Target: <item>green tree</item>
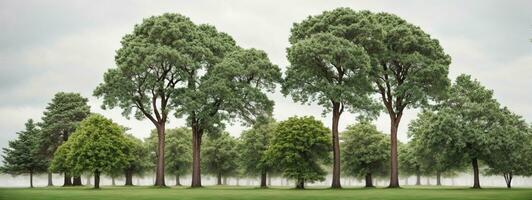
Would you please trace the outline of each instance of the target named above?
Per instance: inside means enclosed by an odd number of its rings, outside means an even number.
[[[400,169],[403,175],[415,175],[416,177],[416,181],[415,185],[421,185],[422,164],[420,156],[418,153],[417,148],[415,142],[411,141],[405,145],[401,146],[399,149],[399,154],[398,160],[400,164]]]
[[[441,97],[449,86],[448,69],[451,59],[444,52],[438,41],[432,38],[417,26],[411,24],[395,15],[387,13],[373,13],[369,11],[355,11],[349,8],[339,8],[332,11],[327,11],[319,15],[310,17],[293,27],[290,41],[304,40],[315,34],[328,33],[351,43],[349,47],[355,45],[363,48],[369,56],[370,72],[370,78],[373,83],[374,91],[380,96],[390,118],[391,157],[390,161],[391,173],[389,187],[399,187],[397,153],[397,130],[405,109],[417,107],[426,104],[431,99]]]
[[[325,108],[325,112],[332,112],[332,132],[333,156],[334,160],[333,171],[332,188],[341,188],[340,181],[340,146],[338,134],[338,126],[340,117],[344,110],[355,112],[363,110],[370,111],[375,111],[372,106],[372,101],[369,97],[371,90],[369,75],[370,68],[370,60],[363,47],[353,43],[346,39],[334,35],[330,33],[318,33],[306,35],[303,37],[298,37],[300,32],[309,32],[304,28],[312,28],[302,25],[313,19],[308,19],[302,22],[294,24],[290,41],[292,46],[288,48],[288,59],[290,63],[286,71],[286,76],[283,83],[282,93],[286,95],[290,94],[294,101],[305,103],[316,102]]]
[[[16,140],[9,141],[8,148],[3,148],[3,165],[0,169],[0,171],[7,173],[16,175],[26,173],[30,174],[30,187],[33,188],[33,175],[37,173],[45,172],[47,168],[47,163],[40,153],[39,148],[39,141],[40,131],[31,118],[25,124],[25,130],[17,133],[18,136]]]
[[[240,163],[242,167],[245,174],[250,175],[260,175],[261,178],[260,185],[261,188],[267,188],[267,176],[271,176],[272,171],[271,167],[266,159],[266,152],[271,142],[273,134],[276,124],[273,118],[269,118],[255,124],[251,129],[243,131],[240,136],[241,143],[239,143],[239,148],[238,152],[240,156]]]
[[[69,136],[74,132],[80,122],[90,114],[90,106],[87,105],[88,99],[83,97],[78,93],[59,92],[55,94],[43,113],[42,122],[38,125],[42,128],[41,147],[41,151],[47,156],[47,160],[51,160],[57,148],[63,143],[68,140]],[[75,185],[81,185],[81,177],[74,177],[74,185],[69,174],[65,172],[64,177],[64,186]],[[48,178],[48,186],[52,186],[52,175],[49,171]]]
[[[131,148],[127,157],[127,163],[123,170],[122,170],[124,174],[125,178],[125,186],[133,186],[133,174],[142,175],[151,167],[151,162],[149,159],[149,151],[140,139],[137,138],[130,134],[126,134],[126,138],[128,139],[128,146]]]
[[[131,146],[122,128],[108,119],[98,114],[93,114],[81,122],[78,129],[72,134],[70,139],[64,145],[68,145],[65,149],[69,150],[66,157],[66,161],[71,167],[72,173],[78,175],[84,172],[94,172],[94,188],[99,189],[100,173],[111,173],[117,170],[124,169],[128,163],[128,156],[131,151]]]
[[[349,175],[359,177],[365,177],[365,187],[374,187],[372,180],[373,180],[372,175],[387,175],[386,163],[389,158],[389,151],[386,151],[390,144],[388,139],[382,132],[378,131],[374,125],[366,121],[363,121],[354,125],[348,126],[346,131],[342,132],[342,140],[344,141],[342,149],[343,170]]]
[[[225,177],[235,172],[238,166],[238,153],[236,148],[238,144],[236,139],[231,136],[226,131],[218,135],[211,134],[206,140],[204,146],[204,150],[202,151],[203,161],[203,166],[207,173],[214,174],[217,178],[217,185],[222,185],[222,177]]]
[[[282,172],[283,176],[297,181],[296,189],[304,189],[305,182],[323,181],[326,174],[321,165],[329,161],[331,149],[331,137],[329,136],[330,130],[324,127],[323,123],[312,117],[291,117],[279,123],[275,129],[274,135],[270,146],[267,151],[267,159],[272,165],[276,165]]]

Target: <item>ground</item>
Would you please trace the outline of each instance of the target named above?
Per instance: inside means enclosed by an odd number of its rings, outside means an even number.
[[[358,199],[362,200],[369,199],[373,200],[382,199],[429,199],[434,200],[457,199],[466,199],[471,200],[476,199],[511,200],[532,200],[532,188],[515,188],[510,190],[502,188],[486,188],[479,190],[475,190],[467,188],[449,187],[408,187],[400,189],[387,189],[379,188],[371,189],[351,188],[339,190],[311,188],[303,191],[299,190],[284,188],[260,189],[248,187],[208,187],[197,189],[191,189],[183,187],[179,188],[170,187],[166,188],[140,187],[104,187],[99,190],[95,190],[88,187],[72,187],[66,188],[60,187],[27,189],[29,188],[0,188],[0,200],[76,200],[109,199],[116,200],[120,199],[133,200],[164,199],[185,199],[189,200],[198,199],[206,200],[210,199],[223,200],[227,199],[258,200],[275,200],[279,199],[296,200],[318,199],[329,200],[348,200]]]

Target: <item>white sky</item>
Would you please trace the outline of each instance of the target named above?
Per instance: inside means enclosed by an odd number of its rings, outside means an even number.
[[[114,67],[114,56],[122,36],[132,31],[134,25],[141,22],[143,18],[168,12],[176,12],[188,16],[197,24],[205,23],[213,25],[220,31],[230,34],[240,46],[247,48],[253,47],[267,51],[272,62],[284,69],[288,64],[285,55],[291,25],[309,16],[339,7],[350,7],[356,10],[368,9],[372,11],[393,13],[420,27],[439,41],[453,61],[450,67],[450,76],[453,80],[459,73],[467,73],[480,80],[482,84],[494,90],[498,100],[530,122],[532,118],[532,79],[532,22],[532,1],[422,1],[247,1],[142,1],[0,1],[0,147],[7,147],[7,141],[16,138],[15,132],[23,129],[25,121],[29,118],[40,120],[43,110],[54,94],[59,91],[78,92],[89,98],[92,111],[101,113],[119,123],[131,128],[131,133],[140,138],[146,137],[154,126],[148,121],[127,120],[120,114],[120,110],[102,111],[100,101],[91,96],[93,90],[102,80],[103,73],[109,68]],[[331,123],[330,116],[321,117],[322,108],[315,105],[300,105],[278,93],[269,95],[276,103],[274,114],[279,121],[294,115],[311,115],[321,119],[328,127]],[[416,110],[409,110],[405,114],[399,129],[399,139],[405,142],[407,125],[416,115]],[[383,114],[375,123],[382,132],[389,132],[389,118]],[[356,121],[353,115],[343,114],[340,123],[340,129]],[[237,125],[229,125],[228,132],[237,137],[244,128]],[[183,126],[185,121],[172,118],[169,127]]]

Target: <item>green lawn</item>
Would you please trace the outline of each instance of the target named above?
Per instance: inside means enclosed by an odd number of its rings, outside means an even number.
[[[33,189],[13,188],[0,188],[0,200],[60,200],[117,199],[134,200],[163,199],[208,199],[219,200],[232,199],[275,200],[279,199],[302,200],[323,199],[338,200],[369,199],[373,200],[382,199],[429,199],[433,200],[440,199],[487,199],[500,200],[509,199],[532,200],[532,189],[517,188],[511,190],[500,188],[487,188],[479,190],[474,190],[466,188],[455,188],[447,187],[443,188],[429,187],[411,187],[399,189],[368,189],[352,188],[339,190],[323,189],[308,189],[303,191],[284,188],[264,189],[260,189],[241,187],[208,187],[199,189],[177,188],[128,187],[105,187],[99,190],[94,190],[86,187],[70,188],[55,187],[51,188],[37,188]]]

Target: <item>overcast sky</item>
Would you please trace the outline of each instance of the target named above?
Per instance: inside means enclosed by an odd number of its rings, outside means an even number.
[[[133,30],[133,26],[148,17],[168,12],[180,13],[189,17],[197,24],[210,24],[232,36],[241,47],[266,50],[272,62],[284,69],[288,65],[285,52],[292,23],[301,21],[310,15],[314,15],[339,7],[349,7],[355,10],[367,10],[393,13],[420,27],[439,41],[445,50],[452,58],[449,75],[452,80],[460,73],[470,74],[488,88],[493,89],[496,97],[501,103],[522,116],[528,121],[532,121],[532,45],[532,1],[423,1],[302,1],[214,1],[18,1],[0,0],[0,147],[7,147],[7,141],[16,138],[16,132],[23,129],[25,121],[30,118],[40,120],[43,110],[55,93],[60,91],[77,92],[89,98],[92,111],[101,113],[119,123],[131,128],[131,133],[140,138],[146,137],[153,126],[149,121],[126,120],[118,110],[104,111],[100,109],[101,102],[91,96],[93,90],[102,80],[103,73],[114,66],[114,56],[122,37]],[[276,92],[269,95],[276,103],[274,114],[279,121],[294,115],[312,115],[322,119],[327,126],[331,124],[330,115],[321,117],[321,106],[302,106]],[[399,129],[399,140],[407,141],[406,131],[409,121],[415,118],[416,110],[409,110],[405,115]],[[381,132],[389,133],[389,118],[382,114],[376,123]],[[353,115],[343,114],[339,124],[342,131],[346,125],[356,122]],[[237,137],[244,128],[236,124],[229,126],[228,131]],[[172,118],[169,127],[183,126],[185,122]]]

